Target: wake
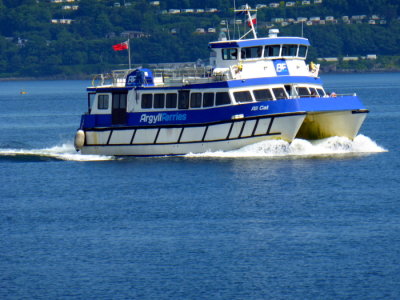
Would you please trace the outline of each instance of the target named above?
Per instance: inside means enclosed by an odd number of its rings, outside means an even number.
[[[83,155],[77,152],[72,144],[63,144],[60,146],[56,146],[48,148],[40,149],[0,149],[0,157],[3,156],[21,158],[28,158],[26,157],[36,158],[41,159],[39,158],[69,161],[104,161],[116,159],[112,156],[90,155]]]
[[[217,157],[221,158],[250,157],[263,157],[267,158],[282,157],[318,157],[352,155],[359,155],[383,152],[387,152],[387,150],[381,147],[369,138],[363,135],[358,135],[353,141],[344,137],[332,137],[325,139],[313,141],[304,140],[300,139],[296,139],[291,143],[280,140],[270,140],[246,146],[240,149],[226,152],[221,151],[213,152],[208,152],[200,154],[189,154],[185,157]]]
[[[271,140],[249,145],[237,150],[224,152],[222,151],[208,152],[197,154],[189,154],[183,156],[187,158],[244,158],[248,157],[261,158],[303,157],[323,157],[330,156],[335,157],[345,155],[359,155],[383,152],[388,151],[381,147],[369,138],[359,134],[353,141],[343,137],[335,137],[314,141],[309,141],[300,139],[296,139],[291,143],[280,140]],[[3,157],[21,159],[52,160],[75,161],[106,161],[120,159],[113,156],[91,155],[84,155],[76,152],[72,143],[41,149],[0,149],[0,158]]]

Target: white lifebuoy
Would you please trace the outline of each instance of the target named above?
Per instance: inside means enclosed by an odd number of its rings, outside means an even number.
[[[74,145],[76,150],[78,151],[79,150],[84,146],[85,138],[85,134],[83,130],[78,130],[76,133],[74,141]]]

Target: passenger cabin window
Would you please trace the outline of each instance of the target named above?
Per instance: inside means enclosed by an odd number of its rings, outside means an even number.
[[[296,89],[299,97],[306,97],[310,96],[310,93],[306,87],[297,87]]]
[[[297,54],[297,50],[298,46],[296,45],[283,45],[282,48],[282,52],[281,56],[296,56]]]
[[[226,49],[222,49],[222,59],[225,60],[235,60],[237,59],[237,55],[238,51],[236,48],[228,48]]]
[[[278,100],[279,99],[287,99],[286,93],[284,88],[274,88],[272,89],[276,99]]]
[[[248,91],[243,91],[239,92],[234,92],[234,96],[235,100],[237,103],[241,103],[252,102],[252,98],[250,92]]]
[[[200,93],[191,93],[190,102],[190,107],[193,108],[200,108],[202,103],[202,94]]]
[[[264,55],[264,57],[278,57],[280,54],[280,45],[271,45],[269,46],[265,46]]]
[[[307,46],[300,45],[299,47],[298,56],[299,57],[305,58],[307,53]]]
[[[143,109],[150,109],[152,108],[153,96],[152,94],[142,94],[142,98],[141,107]]]
[[[273,97],[270,90],[268,89],[263,89],[259,90],[254,90],[253,93],[256,100],[257,101],[264,101],[273,100]]]
[[[315,97],[319,96],[319,95],[316,90],[317,89],[313,88],[310,87],[309,89],[311,97]]]
[[[169,108],[176,109],[177,105],[177,94],[173,93],[170,93],[166,94],[166,108]]]
[[[217,92],[216,95],[216,104],[217,106],[230,104],[231,103],[230,99],[229,94],[228,92]]]
[[[109,95],[98,95],[98,109],[102,109],[105,110],[109,108]]]
[[[258,47],[250,47],[242,48],[241,51],[241,59],[246,59],[257,58],[261,57],[262,53],[262,47],[260,46],[256,46]]]
[[[189,107],[189,91],[179,91],[178,104],[178,109],[188,109]]]
[[[164,108],[165,102],[165,94],[155,94],[154,97],[154,108]]]
[[[214,93],[204,93],[203,96],[203,107],[210,107],[214,106]]]

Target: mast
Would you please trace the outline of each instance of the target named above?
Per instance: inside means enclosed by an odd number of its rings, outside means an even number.
[[[256,38],[257,40],[257,36],[253,21],[253,16],[252,18],[251,12],[255,12],[255,16],[257,12],[257,9],[251,9],[247,3],[243,9],[235,9],[234,11],[235,13],[246,14],[247,18],[247,21],[250,28],[251,29],[247,32],[241,37],[238,39],[243,39],[250,33],[252,33],[255,40]]]
[[[131,69],[131,56],[130,51],[131,53],[130,48],[130,38],[128,34],[128,56],[129,70]]]

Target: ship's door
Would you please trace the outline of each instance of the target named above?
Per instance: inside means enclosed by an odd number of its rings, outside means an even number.
[[[113,93],[112,102],[112,124],[114,125],[121,124],[125,124],[127,118],[126,114],[127,114],[126,110],[127,106],[127,93]]]

